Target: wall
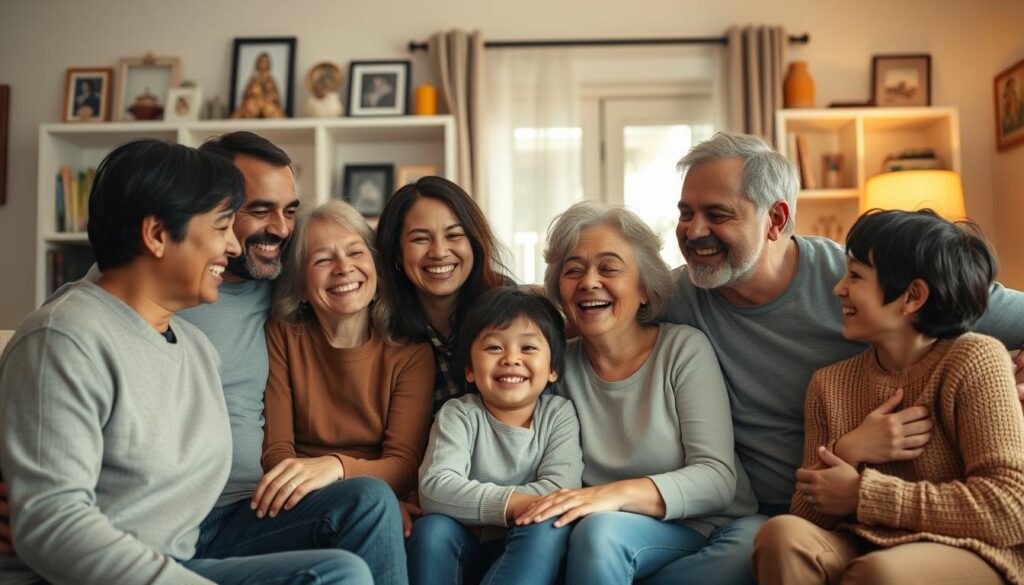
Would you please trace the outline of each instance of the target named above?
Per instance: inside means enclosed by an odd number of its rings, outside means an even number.
[[[1019,0],[901,0],[868,0],[842,3],[835,0],[722,0],[713,3],[685,0],[598,1],[594,0],[521,0],[501,3],[476,0],[377,0],[368,3],[351,0],[216,0],[106,0],[0,0],[0,82],[12,85],[8,204],[0,209],[0,328],[12,328],[31,310],[38,124],[59,121],[67,66],[116,66],[118,58],[146,53],[181,57],[184,77],[195,80],[209,96],[226,93],[231,64],[231,38],[238,36],[299,36],[297,70],[300,76],[316,61],[406,57],[405,42],[448,27],[477,28],[493,39],[720,35],[731,24],[780,23],[794,33],[810,32],[812,44],[792,49],[790,56],[808,61],[818,89],[818,106],[837,100],[864,100],[869,92],[872,53],[928,52],[933,56],[933,104],[960,108],[968,211],[990,233],[994,233],[992,97],[992,42],[976,42],[998,26],[1000,35],[1011,37],[1010,22],[994,14],[993,3],[1019,11]],[[998,165],[999,185],[1020,184],[1023,148]],[[998,235],[1020,243],[1021,231],[1004,226],[1006,194],[996,203],[1003,226]],[[425,57],[414,57],[414,83],[427,71]],[[1014,47],[999,45],[1006,55],[995,60],[1010,62]],[[305,99],[305,91],[298,91],[297,103]]]
[[[1021,224],[1024,219],[1024,144],[1019,143],[1013,148],[1000,152],[993,151],[993,206],[995,212],[995,227],[999,243],[998,249],[1001,265],[1000,280],[1010,286],[1024,290],[1024,231]],[[1024,22],[1024,3],[1019,0],[997,0],[993,6],[993,28],[989,37],[992,41],[991,77],[1024,59],[1024,36],[1020,36],[1019,23]],[[990,122],[990,143],[994,145],[995,137],[994,122]],[[990,82],[988,99],[992,100],[992,82]]]

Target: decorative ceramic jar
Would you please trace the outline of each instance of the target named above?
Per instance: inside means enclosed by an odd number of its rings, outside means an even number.
[[[813,80],[804,61],[795,61],[790,63],[784,83],[784,107],[789,108],[809,108],[814,107],[815,97],[815,89]]]

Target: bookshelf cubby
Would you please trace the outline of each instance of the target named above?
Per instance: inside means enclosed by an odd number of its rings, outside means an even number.
[[[910,108],[863,108],[787,109],[777,112],[776,124],[780,151],[800,166],[800,158],[809,163],[814,188],[800,190],[796,216],[796,232],[805,235],[825,235],[841,242],[858,215],[867,179],[881,172],[886,157],[910,150],[932,149],[944,168],[961,173],[960,137],[957,110],[949,107],[914,107]],[[823,159],[824,154],[842,154],[843,164],[832,184],[826,183]],[[802,137],[800,143],[807,146],[807,155],[801,158],[796,151],[797,137]]]

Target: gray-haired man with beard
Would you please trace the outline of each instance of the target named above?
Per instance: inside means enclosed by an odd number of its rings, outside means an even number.
[[[678,291],[663,320],[697,327],[709,337],[721,364],[730,397],[737,452],[759,500],[762,515],[786,513],[794,490],[796,469],[802,464],[804,395],[813,371],[864,351],[865,345],[843,339],[842,306],[831,290],[846,270],[844,247],[826,238],[793,235],[799,179],[794,165],[757,136],[720,133],[694,148],[678,162],[678,170],[685,174],[680,201],[677,239],[688,264],[675,270]],[[975,329],[999,339],[1010,349],[1024,344],[1024,294],[996,285],[991,290],[989,309]],[[834,446],[841,458],[847,444],[885,441],[867,422]],[[910,408],[890,414],[903,426],[928,416]],[[749,554],[751,543],[737,543],[736,554]]]

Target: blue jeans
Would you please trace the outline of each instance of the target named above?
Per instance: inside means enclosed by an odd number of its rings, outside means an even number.
[[[221,575],[221,567],[230,560],[235,567],[252,566],[252,574],[262,577],[258,583],[304,583],[309,574],[323,570],[322,583],[335,583],[338,577],[364,583],[364,576],[372,574],[370,581],[382,585],[403,585],[407,584],[406,561],[399,506],[393,492],[385,482],[372,478],[352,478],[331,484],[306,496],[292,510],[283,510],[274,518],[258,518],[247,500],[214,509],[203,522],[195,559],[186,564],[189,569],[201,573],[208,570]],[[224,569],[223,577],[213,579],[221,583],[252,582],[243,577],[244,569]],[[307,570],[301,575],[294,572],[296,568]],[[215,559],[228,559],[208,563]]]
[[[708,538],[695,530],[678,523],[626,512],[606,512],[589,515],[578,522],[571,535],[568,555],[566,585],[585,584],[626,584],[634,581],[652,584],[670,583],[677,585],[706,583],[751,585],[755,584],[750,561],[754,538],[766,518],[761,516],[751,516],[740,518],[717,529]]]
[[[193,559],[184,563],[186,568],[219,584],[226,585],[326,585],[331,584],[360,585],[374,585],[373,577],[365,562],[356,555],[347,551],[326,549],[293,551],[223,559]]]
[[[449,585],[480,582],[484,585],[512,584],[516,583],[545,584],[554,583],[565,554],[571,527],[553,528],[554,518],[544,523],[511,527],[504,540],[481,544],[475,535],[457,520],[444,515],[429,514],[416,521],[407,545],[409,560],[409,578],[412,585],[444,584]]]

